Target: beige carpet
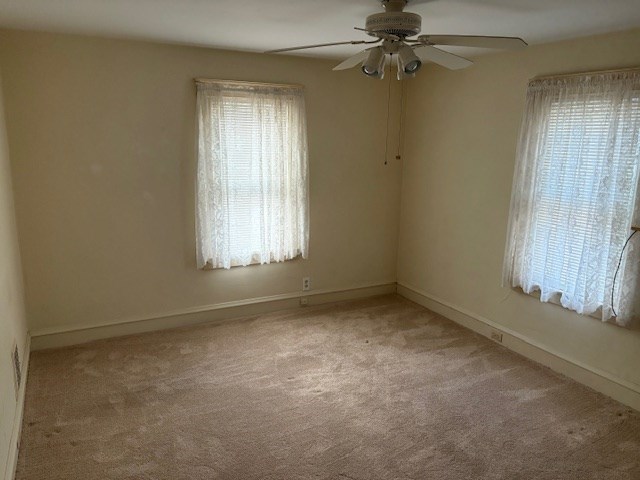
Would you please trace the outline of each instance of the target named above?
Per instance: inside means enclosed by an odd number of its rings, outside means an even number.
[[[365,480],[384,479],[640,479],[640,415],[626,407],[535,364],[416,305],[393,295],[371,299],[254,317],[223,324],[173,330],[107,340],[75,347],[33,353],[17,479],[315,479]]]

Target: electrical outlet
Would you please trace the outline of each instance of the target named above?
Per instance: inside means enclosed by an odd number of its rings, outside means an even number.
[[[502,343],[503,338],[503,334],[500,332],[496,330],[492,330],[490,336],[491,339],[497,342]]]
[[[309,302],[308,297],[300,297],[300,306],[308,306]]]
[[[309,291],[311,287],[311,282],[310,277],[303,277],[302,282],[302,290],[305,291]]]

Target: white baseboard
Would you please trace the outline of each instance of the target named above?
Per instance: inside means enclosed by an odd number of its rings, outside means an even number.
[[[497,330],[503,333],[502,345],[511,350],[608,396],[628,406],[640,411],[640,386],[632,383],[601,370],[573,359],[517,332],[509,329],[502,325],[445,301],[409,285],[398,282],[397,289],[398,294],[435,312],[461,325],[489,338],[492,330]]]
[[[22,366],[22,381],[18,395],[14,420],[9,446],[9,450],[4,475],[5,480],[14,480],[17,466],[24,410],[25,396],[29,365],[31,344],[30,336],[27,334],[26,343],[23,351]]]
[[[307,297],[309,306],[386,294],[396,293],[489,338],[492,330],[503,332],[503,346],[515,352],[571,378],[622,403],[640,411],[640,386],[589,365],[584,364],[500,324],[438,298],[410,285],[402,283],[386,283],[345,289],[292,293],[196,307],[145,317],[124,319],[110,323],[80,327],[62,327],[31,331],[31,350],[36,350],[83,343],[99,339],[191,325],[210,323],[247,316],[300,307],[300,297]],[[28,363],[28,349],[24,355]],[[20,406],[20,420],[22,415],[22,402]],[[24,399],[24,391],[22,391],[21,403]],[[15,432],[17,438],[19,431]]]
[[[32,351],[48,348],[52,348],[84,343],[95,340],[157,330],[207,323],[282,310],[300,307],[300,298],[307,297],[309,305],[313,305],[394,293],[397,291],[395,281],[384,284],[367,285],[344,289],[332,290],[320,290],[305,292],[298,292],[188,308],[149,316],[116,320],[109,323],[78,327],[72,326],[42,329],[31,332],[31,347]]]

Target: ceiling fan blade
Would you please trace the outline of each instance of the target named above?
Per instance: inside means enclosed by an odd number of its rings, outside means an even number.
[[[423,61],[430,61],[452,70],[457,70],[470,66],[474,63],[467,59],[439,49],[429,45],[424,45],[420,46],[414,47],[415,54]]]
[[[377,42],[377,40],[372,42],[360,40],[358,41],[351,41],[328,43],[302,46],[286,48],[271,50],[263,52],[266,53],[276,53],[292,51],[308,49],[331,46],[342,45],[346,45],[350,44],[354,45],[358,44],[375,43]]]
[[[458,35],[422,35],[417,38],[421,41],[426,40],[429,44],[438,45],[473,47],[497,49],[514,50],[524,48],[528,45],[523,39],[516,37],[484,36]]]
[[[354,67],[359,64],[363,62],[369,53],[369,49],[365,49],[354,55],[348,58],[333,68],[334,71],[348,69]]]

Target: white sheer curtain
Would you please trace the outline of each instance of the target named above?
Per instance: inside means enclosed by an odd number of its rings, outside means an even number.
[[[303,90],[295,86],[274,86],[235,82],[197,82],[198,153],[196,222],[197,262],[198,268],[229,268],[233,266],[284,261],[298,256],[307,257],[309,229],[308,208],[308,163],[305,109]]]
[[[603,321],[611,319],[613,279],[623,246],[631,232],[630,227],[639,221],[638,182],[640,163],[640,71],[617,72],[531,81],[529,85],[516,162],[503,281],[505,285],[522,288],[527,294],[538,290],[542,301],[554,301],[579,313],[599,316]],[[634,247],[640,238],[634,238],[629,244],[617,278],[613,306],[617,314],[613,321],[621,325],[628,325],[638,317],[638,249]]]

